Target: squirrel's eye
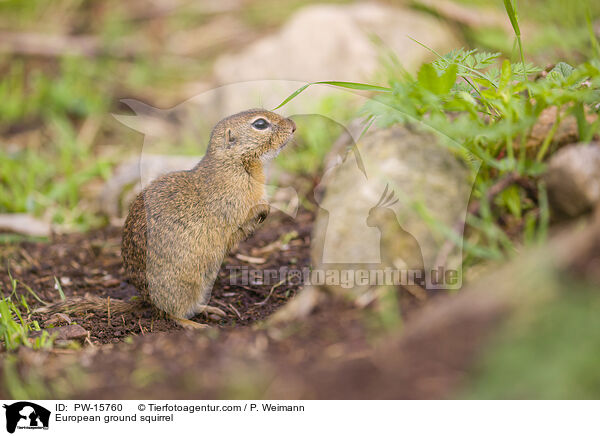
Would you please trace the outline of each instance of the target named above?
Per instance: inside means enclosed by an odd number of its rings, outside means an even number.
[[[266,129],[269,125],[269,124],[265,119],[261,118],[259,118],[252,123],[252,125],[255,129],[262,130]]]

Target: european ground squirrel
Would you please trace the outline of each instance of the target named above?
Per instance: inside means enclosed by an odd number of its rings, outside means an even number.
[[[265,197],[265,177],[262,163],[273,158],[291,139],[297,127],[292,120],[262,109],[252,109],[228,117],[217,123],[212,132],[206,154],[192,170],[169,173],[151,182],[137,197],[132,205],[123,230],[122,243],[122,255],[127,278],[138,290],[143,300],[167,315],[183,326],[195,328],[204,326],[187,319],[205,310],[216,310],[205,305],[225,255],[242,240],[248,237],[267,217],[270,209]],[[107,301],[99,298],[71,298],[40,310],[46,312],[100,309],[107,310]],[[130,311],[139,304],[112,299],[111,306],[113,313]]]

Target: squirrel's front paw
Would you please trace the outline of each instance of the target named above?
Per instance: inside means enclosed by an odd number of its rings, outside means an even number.
[[[268,216],[270,212],[270,208],[269,204],[263,203],[262,203],[253,207],[251,211],[251,216],[253,216],[253,219],[258,223],[256,224],[261,224],[265,221]]]
[[[265,211],[261,212],[257,215],[256,220],[258,224],[262,224],[265,221],[268,216],[269,212],[268,211]]]

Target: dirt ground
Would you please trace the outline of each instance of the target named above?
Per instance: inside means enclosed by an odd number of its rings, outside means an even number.
[[[51,303],[60,301],[60,295],[55,284],[55,277],[60,280],[65,297],[91,295],[106,298],[128,300],[137,295],[136,289],[124,280],[124,271],[120,254],[121,228],[109,227],[91,233],[56,236],[50,244],[45,243],[25,242],[10,248],[4,255],[12,276],[30,287],[43,301]],[[226,282],[233,268],[240,267],[270,269],[293,265],[300,268],[309,266],[310,233],[312,218],[312,213],[303,211],[294,220],[280,213],[270,217],[267,223],[249,240],[242,242],[238,248],[226,258],[213,288],[209,305],[223,309],[228,316],[222,319],[206,314],[199,315],[193,319],[201,323],[222,327],[248,326],[267,317],[288,300],[295,296],[300,284],[287,282],[264,285],[260,283],[232,286]],[[70,314],[72,321],[80,325],[90,332],[90,342],[95,345],[120,342],[127,337],[182,329],[172,321],[156,316],[149,307],[146,312],[125,314],[109,319],[106,313],[91,312],[82,314]],[[10,279],[6,273],[2,278],[3,289],[10,289]],[[41,314],[32,316],[42,325],[49,315]],[[236,256],[241,254],[255,259],[254,263],[241,261]],[[282,249],[277,242],[286,236],[289,240]],[[40,304],[29,296],[30,304]]]
[[[106,313],[71,314],[71,319],[89,332],[89,337],[77,349],[56,347],[46,351],[19,350],[14,361],[0,360],[5,377],[18,378],[19,391],[14,388],[15,380],[0,386],[0,397],[15,397],[15,391],[42,398],[351,398],[444,398],[456,388],[477,355],[479,344],[502,315],[497,307],[483,308],[475,318],[470,311],[464,319],[454,317],[429,328],[425,341],[419,327],[412,329],[412,320],[421,318],[413,315],[404,328],[387,331],[378,322],[377,307],[358,308],[344,299],[324,295],[319,305],[306,319],[277,326],[261,322],[297,294],[300,284],[281,283],[275,286],[258,283],[246,286],[230,285],[225,280],[231,266],[247,266],[265,269],[292,265],[300,268],[309,266],[310,234],[314,214],[302,210],[294,221],[283,214],[272,214],[261,229],[226,259],[214,287],[209,304],[223,309],[227,315],[223,320],[201,315],[194,320],[214,327],[197,331],[184,330],[169,320],[159,318],[150,310],[109,318]],[[90,295],[126,300],[137,294],[135,289],[125,281],[120,257],[120,229],[112,227],[86,234],[56,236],[50,243],[24,242],[3,246],[3,263],[8,262],[12,276],[26,284],[45,302],[60,301],[54,278],[59,278],[66,297]],[[239,259],[240,254],[266,260],[258,265]],[[51,315],[41,314],[32,316],[43,326]],[[2,275],[2,287],[7,290],[9,276]],[[29,302],[33,307],[41,305],[29,296]]]

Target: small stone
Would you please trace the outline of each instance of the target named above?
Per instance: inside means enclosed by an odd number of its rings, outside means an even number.
[[[443,52],[453,47],[457,39],[449,25],[417,11],[370,2],[347,5],[333,5],[325,4],[308,6],[299,10],[274,34],[268,35],[249,46],[239,53],[222,55],[215,63],[215,76],[218,83],[232,83],[251,80],[277,79],[298,80],[306,82],[321,80],[325,77],[332,77],[344,81],[355,81],[371,77],[378,67],[378,51],[374,49],[373,36],[380,40],[384,46],[395,53],[404,67],[411,70],[430,57],[430,53],[405,36],[409,35],[427,46]]]
[[[56,334],[55,340],[83,340],[88,337],[89,332],[79,325],[73,324],[49,329],[45,330],[51,335]]]
[[[525,143],[527,149],[532,149],[536,152],[554,127],[557,117],[558,107],[552,106],[541,112]],[[551,145],[552,149],[557,149],[567,145],[579,141],[579,136],[576,117],[568,114],[562,110],[560,123],[552,137]],[[585,115],[587,122],[591,124],[595,122],[598,118],[596,114]],[[519,149],[519,144],[515,142],[515,148]]]
[[[600,143],[594,142],[589,144],[579,143],[565,147],[552,156],[549,163],[548,170],[544,178],[547,185],[549,201],[553,210],[558,217],[576,217],[593,209],[600,201]]]

